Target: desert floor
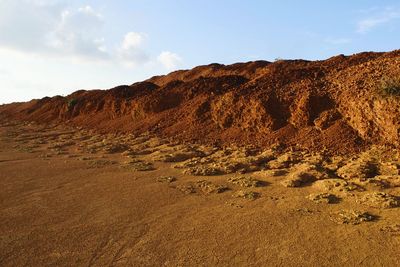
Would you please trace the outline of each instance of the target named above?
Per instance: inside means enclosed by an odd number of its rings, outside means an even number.
[[[0,129],[0,266],[398,266],[400,259],[400,215],[399,210],[400,180],[396,156],[371,152],[349,158],[327,159],[319,155],[293,152],[278,155],[278,150],[263,151],[217,148],[179,144],[149,136],[102,135],[82,129],[2,121]]]

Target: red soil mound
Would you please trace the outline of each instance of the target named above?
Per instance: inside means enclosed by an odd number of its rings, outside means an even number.
[[[163,136],[173,137],[182,140],[228,145],[233,143],[266,146],[278,142],[310,149],[326,149],[340,153],[351,152],[362,149],[371,144],[384,144],[399,145],[400,121],[400,101],[398,97],[382,97],[377,93],[382,77],[392,77],[400,73],[400,50],[387,53],[362,53],[347,57],[342,55],[323,61],[285,60],[272,63],[261,61],[228,65],[213,64],[206,66],[200,66],[190,70],[177,71],[164,76],[156,76],[146,81],[107,90],[78,91],[66,97],[59,96],[0,106],[1,115],[26,120],[33,120],[41,122],[64,122],[75,125],[93,128],[107,132],[138,132],[150,131]]]

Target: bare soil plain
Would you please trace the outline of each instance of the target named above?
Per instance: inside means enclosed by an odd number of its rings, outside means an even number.
[[[368,52],[348,56],[340,55],[321,61],[292,60],[258,61],[228,65],[212,64],[174,72],[129,85],[123,85],[107,90],[79,90],[67,96],[56,96],[0,106],[0,266],[399,266],[400,258],[400,78],[400,50],[382,53]]]
[[[136,134],[100,134],[95,131],[53,123],[45,124],[17,121],[2,116],[0,127],[0,266],[398,266],[400,259],[400,226],[399,215],[400,197],[399,151],[388,146],[372,146],[361,153],[335,157],[329,153],[284,148],[277,144],[265,149],[248,146],[223,147],[181,142],[160,138],[148,133]]]

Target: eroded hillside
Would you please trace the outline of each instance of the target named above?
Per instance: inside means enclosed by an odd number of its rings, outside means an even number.
[[[128,132],[141,133],[149,131],[158,135],[186,141],[215,144],[248,144],[263,146],[279,143],[314,150],[327,149],[334,152],[350,152],[364,149],[371,144],[399,145],[400,114],[400,101],[398,97],[382,96],[377,93],[381,85],[382,78],[394,77],[400,73],[400,50],[387,53],[363,53],[350,56],[337,56],[323,61],[283,60],[272,63],[264,61],[260,61],[227,65],[214,64],[197,67],[191,70],[177,71],[164,76],[157,76],[145,81],[126,86],[119,86],[109,90],[78,91],[66,97],[49,97],[24,103],[17,103],[0,106],[1,115],[18,119],[42,122],[63,122],[72,125],[94,128],[106,132]]]

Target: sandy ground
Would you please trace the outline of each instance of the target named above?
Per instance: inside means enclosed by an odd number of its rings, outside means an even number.
[[[400,217],[397,197],[381,202],[368,202],[368,194],[377,191],[396,196],[400,195],[399,187],[393,185],[376,189],[363,186],[363,190],[342,190],[335,195],[335,201],[329,201],[325,198],[310,200],[310,194],[322,193],[314,184],[303,184],[299,187],[285,187],[281,182],[289,176],[262,175],[262,171],[242,174],[248,178],[250,174],[258,179],[241,183],[237,173],[197,176],[173,167],[177,162],[149,161],[153,156],[164,149],[148,151],[149,146],[138,149],[142,139],[135,137],[125,138],[96,135],[87,131],[51,126],[3,122],[0,131],[0,266],[397,266],[400,261]],[[128,145],[130,140],[136,144],[136,151],[109,145],[118,139]],[[179,146],[158,141],[153,147]]]

